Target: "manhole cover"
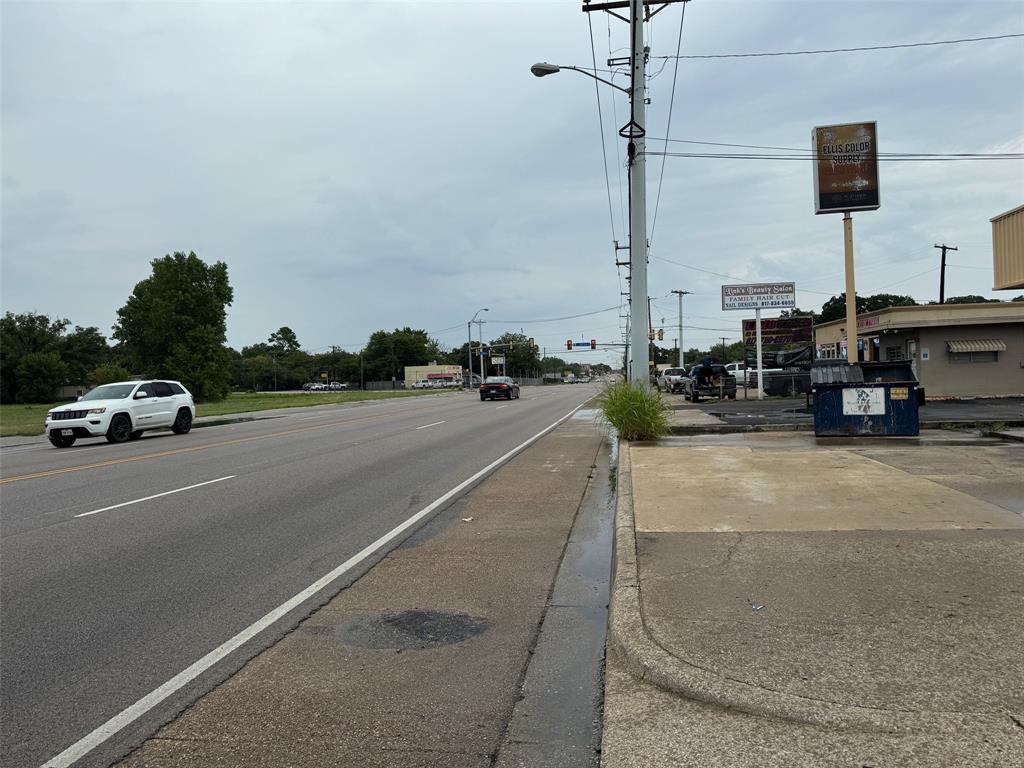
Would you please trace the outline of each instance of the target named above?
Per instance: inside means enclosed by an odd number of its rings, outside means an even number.
[[[347,644],[376,649],[418,649],[436,647],[461,642],[481,634],[488,626],[488,622],[484,619],[467,615],[431,611],[407,610],[400,612],[392,612],[356,617],[338,625],[335,631],[336,637]]]

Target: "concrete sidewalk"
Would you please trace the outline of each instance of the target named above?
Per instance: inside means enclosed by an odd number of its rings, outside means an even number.
[[[805,432],[684,437],[621,448],[616,529],[616,572],[612,599],[602,764],[608,766],[899,766],[1024,766],[1024,666],[1019,642],[1024,626],[1024,445],[926,434],[922,440],[821,445]]]

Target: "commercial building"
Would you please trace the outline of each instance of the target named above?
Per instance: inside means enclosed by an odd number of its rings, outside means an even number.
[[[406,366],[404,370],[404,379],[406,388],[411,387],[414,383],[424,381],[430,382],[438,386],[463,385],[463,368],[459,365],[445,365],[431,364],[418,366]]]
[[[994,290],[1010,290],[1024,288],[1024,205],[992,218],[993,264]]]
[[[858,359],[866,361],[909,360],[928,397],[1024,395],[1024,302],[1001,302],[997,303],[932,305],[889,308],[859,315],[857,319]],[[816,357],[846,359],[846,320],[842,319],[815,326]]]

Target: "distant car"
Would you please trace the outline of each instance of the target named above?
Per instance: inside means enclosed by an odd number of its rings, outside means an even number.
[[[498,397],[510,400],[520,398],[520,388],[511,377],[498,376],[496,377],[487,377],[482,384],[480,388],[480,397],[481,401],[494,399]]]
[[[335,381],[331,381],[328,386],[331,391],[342,391],[348,389],[348,384],[346,383]]]
[[[713,363],[709,366],[699,365],[692,367],[688,375],[681,379],[681,392],[688,399],[695,403],[699,401],[701,396],[721,398],[736,399],[736,378],[721,364]]]
[[[189,433],[196,413],[192,394],[177,381],[152,381],[109,383],[92,389],[76,402],[54,408],[46,414],[45,431],[51,443],[58,448],[71,447],[79,438],[104,437],[110,442],[117,443],[139,439],[145,431],[161,428],[169,428],[176,434]]]
[[[314,384],[311,382],[309,382],[302,385],[302,390],[305,391],[309,391],[313,388]]]
[[[425,389],[430,388],[430,382],[426,380],[420,380],[413,383],[411,389]]]
[[[666,368],[657,376],[655,384],[658,391],[675,392],[682,391],[682,384],[681,379],[686,376],[686,370],[682,368]]]

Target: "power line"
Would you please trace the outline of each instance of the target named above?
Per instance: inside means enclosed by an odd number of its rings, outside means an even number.
[[[616,239],[614,219],[611,196],[606,147],[606,141],[603,122],[603,111],[601,106],[600,89],[600,83],[595,79],[594,83],[597,103],[602,154],[606,184],[607,199],[613,243]],[[592,52],[592,60],[596,72],[596,55],[591,16],[587,14],[589,33]]]
[[[1024,153],[993,153],[989,154],[973,153],[948,154],[944,155],[892,154],[877,153],[878,162],[930,162],[990,160],[1024,160]],[[731,159],[752,160],[813,161],[830,158],[824,155],[793,155],[750,153],[701,153],[644,151],[644,155],[689,158]]]
[[[809,147],[785,147],[766,145],[752,145],[746,144],[666,138],[651,138],[651,141],[662,141],[676,143],[736,148],[774,150],[786,152],[809,153],[815,151]],[[974,157],[978,156],[991,157],[1002,157],[1001,153],[938,153],[916,152],[877,152],[878,157],[893,156],[900,157],[904,156],[927,157]]]
[[[614,306],[599,310],[560,317],[541,319],[517,320],[488,320],[488,324],[525,324],[554,322],[596,315],[611,311],[617,310],[621,307],[618,304]]]
[[[678,71],[679,60],[678,55],[680,51],[686,10],[688,3],[684,2],[681,13],[677,44],[677,56],[674,69],[667,121],[666,136],[670,135]],[[661,166],[653,217],[648,240],[652,242],[657,220],[667,156],[663,156]],[[664,152],[668,150],[668,143],[666,138]]]
[[[741,280],[741,278],[713,271],[665,258],[651,255],[650,258],[654,259],[699,272],[732,280]],[[825,292],[799,288],[796,290],[804,292],[831,296],[836,294]]]
[[[899,49],[956,44],[1024,37],[1024,33],[1013,33],[1001,35],[903,44],[866,46],[858,47],[829,49],[729,54],[715,54],[654,57],[657,58],[708,59],[770,57],[826,54]]]

